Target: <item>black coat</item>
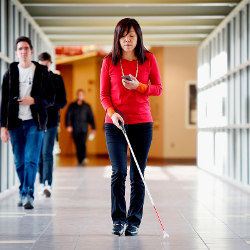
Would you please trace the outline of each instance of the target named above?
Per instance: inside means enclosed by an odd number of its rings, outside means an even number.
[[[60,75],[54,74],[51,70],[49,73],[49,78],[50,78],[55,90],[55,100],[54,105],[50,107],[47,109],[48,113],[48,120],[47,127],[49,128],[55,126],[57,126],[60,120],[60,109],[62,109],[67,103],[66,97],[66,93],[63,79]]]
[[[53,105],[55,96],[54,91],[53,85],[49,82],[48,71],[47,67],[39,64],[33,61],[36,67],[34,75],[32,88],[30,96],[34,98],[35,104],[30,106],[33,119],[37,126],[39,130],[45,130],[47,122],[47,108]],[[18,118],[19,104],[15,98],[18,97],[19,99],[19,77],[18,62],[10,63],[10,67],[4,75],[3,79],[2,88],[1,111],[0,118],[1,127],[6,127],[9,129],[13,129],[17,128],[21,121]]]
[[[88,124],[90,124],[93,130],[94,128],[95,130],[95,124],[93,114],[90,105],[85,102],[82,103],[82,105],[78,105],[77,102],[73,102],[75,103],[71,103],[67,111],[66,116],[66,126],[72,126],[73,128],[73,134],[77,134],[81,132],[87,132],[88,130]]]

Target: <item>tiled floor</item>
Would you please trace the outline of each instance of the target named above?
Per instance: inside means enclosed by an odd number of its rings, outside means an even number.
[[[37,197],[35,203],[35,209],[29,211],[16,207],[17,195],[12,195],[0,200],[0,249],[39,249],[43,250],[52,249],[68,250],[73,249],[140,249],[155,250],[159,249],[192,250],[210,249],[215,250],[239,250],[250,249],[250,194],[240,190],[192,166],[170,166],[166,167],[147,167],[146,178],[152,195],[164,224],[171,238],[164,240],[162,236],[162,232],[154,211],[147,196],[144,209],[144,215],[138,237],[116,237],[111,234],[112,224],[110,216],[110,167],[70,167],[56,168],[54,176],[53,196],[49,198]],[[129,181],[127,187],[127,199],[129,196]]]

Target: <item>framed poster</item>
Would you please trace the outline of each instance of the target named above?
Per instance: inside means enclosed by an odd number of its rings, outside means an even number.
[[[193,129],[191,128],[196,129],[197,119],[197,94],[196,81],[187,81],[186,84],[186,103],[185,107],[186,111],[186,128]]]

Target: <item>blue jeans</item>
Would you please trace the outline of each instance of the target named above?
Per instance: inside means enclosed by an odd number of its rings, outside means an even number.
[[[111,199],[112,205],[111,212],[113,223],[125,223],[139,227],[142,217],[145,192],[145,188],[132,156],[130,158],[130,179],[131,189],[130,206],[127,214],[126,212],[125,189],[125,182],[127,174],[127,143],[122,131],[112,124],[106,123],[105,126],[105,130],[106,142],[112,167],[111,186]],[[153,123],[141,123],[139,124],[134,124],[125,126],[129,140],[136,156],[138,163],[143,174],[145,170],[149,150],[151,145],[153,132]]]
[[[42,145],[42,149],[41,151],[39,163],[39,167],[40,183],[45,184],[45,181],[48,181],[48,185],[52,185],[53,164],[53,150],[58,127],[57,126],[53,126],[53,127],[48,128],[46,132],[44,134]]]
[[[33,120],[26,120],[28,121],[23,121],[19,127],[15,129],[9,131],[11,137],[11,141],[14,157],[16,168],[20,183],[19,189],[20,193],[24,198],[28,194],[34,198],[34,186],[38,165],[38,161],[39,159],[44,131],[39,131],[36,125]]]

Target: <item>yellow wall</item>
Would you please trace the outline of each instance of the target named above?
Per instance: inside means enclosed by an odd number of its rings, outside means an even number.
[[[196,129],[187,129],[185,126],[185,116],[186,94],[186,81],[197,79],[197,47],[166,47],[164,50],[164,76],[163,80],[164,88],[163,94],[164,102],[164,132],[163,136],[164,140],[163,158],[196,158]]]
[[[103,128],[105,113],[100,103],[99,93],[100,85],[99,87],[100,70],[102,61],[102,57],[92,57],[90,58],[81,60],[77,62],[70,64],[63,64],[57,67],[60,70],[61,74],[64,79],[67,93],[67,98],[68,102],[67,106],[61,113],[60,135],[60,139],[61,155],[66,156],[74,155],[76,151],[75,148],[72,137],[65,129],[65,114],[68,107],[70,103],[76,100],[76,91],[79,89],[84,89],[86,93],[85,101],[90,104],[94,115],[96,127],[96,138],[92,141],[87,140],[87,154],[107,154],[105,141],[104,126]]]
[[[196,61],[197,49],[194,47],[162,47],[160,48],[152,48],[151,51],[156,57],[162,78],[163,88],[163,94],[159,97],[150,97],[151,110],[154,121],[154,129],[153,140],[149,155],[149,157],[156,158],[196,158],[196,130],[185,128],[185,102],[186,98],[185,94],[186,88],[185,83],[189,80],[196,80]],[[100,103],[100,99],[99,95],[100,91],[100,72],[102,61],[102,57],[96,56],[90,58],[81,60],[72,64],[72,73],[68,72],[68,65],[61,65],[60,68],[63,77],[70,78],[67,74],[71,74],[72,81],[65,81],[65,84],[71,84],[71,86],[66,87],[68,92],[68,102],[75,100],[75,94],[77,89],[81,88],[86,91],[86,102],[90,104],[94,113],[97,130],[97,135],[94,141],[87,141],[87,150],[88,154],[107,154],[104,130],[104,121],[105,113]],[[62,155],[68,155],[75,152],[72,139],[67,135],[65,140],[61,140],[67,144],[61,145],[62,151]],[[64,116],[62,118],[64,126]]]
[[[72,65],[65,65],[61,66],[57,66],[57,69],[60,70],[61,76],[62,76],[64,80],[67,97],[67,105],[64,109],[60,110],[60,117],[61,115],[59,130],[59,142],[61,150],[61,155],[71,155],[74,151],[73,145],[72,143],[72,139],[71,135],[67,132],[65,125],[65,115],[68,107],[73,97],[72,94],[72,90],[73,80],[72,73],[73,69]]]
[[[100,71],[101,63],[102,59],[98,57],[92,57],[92,58],[84,60],[74,64],[73,69],[73,91],[74,93],[80,88],[84,89],[86,93],[86,102],[90,104],[94,115],[96,126],[96,133],[97,131],[96,138],[92,141],[87,140],[87,153],[92,154],[103,154],[107,153],[105,141],[104,128],[103,126],[104,124],[105,113],[101,105],[99,96],[100,90]]]
[[[151,146],[149,153],[149,157],[156,158],[163,158],[163,153],[164,137],[163,139],[164,131],[164,100],[163,95],[159,96],[153,96],[149,98],[150,101],[151,111],[154,123],[153,136],[153,138]],[[163,83],[164,73],[164,48],[154,48],[150,50],[155,56],[156,57],[161,76],[162,81]],[[164,92],[164,87],[163,90]]]

